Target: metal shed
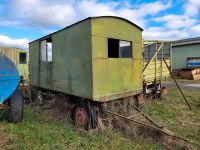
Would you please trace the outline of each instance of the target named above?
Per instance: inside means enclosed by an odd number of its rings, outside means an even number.
[[[187,39],[175,41],[173,42],[172,59],[172,67],[174,70],[178,70],[184,68],[189,68],[200,67],[200,37],[195,38]]]
[[[130,21],[118,17],[104,16],[102,17],[91,17],[74,24],[52,34],[46,36],[30,43],[30,84],[33,86],[39,87],[72,95],[97,101],[103,102],[128,96],[136,95],[142,91],[142,70],[143,66],[142,47],[142,29]]]

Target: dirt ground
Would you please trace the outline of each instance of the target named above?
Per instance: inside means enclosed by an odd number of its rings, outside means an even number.
[[[9,150],[16,149],[15,145],[11,144],[10,141],[11,137],[9,137],[9,135],[4,131],[4,127],[0,122],[0,150]]]
[[[180,87],[187,90],[200,90],[200,82],[198,79],[197,81],[191,80],[181,79],[177,79],[177,81]],[[162,82],[162,86],[165,86],[169,88],[176,87],[177,87],[175,83],[172,79],[168,80]]]

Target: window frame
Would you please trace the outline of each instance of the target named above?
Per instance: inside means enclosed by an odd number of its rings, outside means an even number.
[[[39,54],[40,58],[39,56],[40,62],[52,62],[53,60],[53,42],[52,37],[47,37],[49,38],[43,39],[39,42],[40,44],[39,43],[40,47],[39,52],[40,56]],[[51,53],[51,57],[49,57],[48,52],[49,52],[48,43],[51,43],[51,47],[50,51]],[[43,49],[45,49],[44,52],[44,56],[43,54],[43,50],[42,46],[46,47]],[[43,46],[42,43],[45,42],[45,43]],[[52,59],[49,59],[50,58]]]
[[[25,52],[19,52],[19,64],[27,64],[27,53]],[[26,61],[22,62],[21,61],[20,57],[21,59],[21,54],[25,54],[25,60]]]
[[[124,59],[122,58],[127,59],[133,59],[133,42],[131,41],[119,39],[113,38],[107,38],[107,58],[119,58]],[[113,57],[109,56],[109,39],[113,40],[117,40],[118,42],[118,57]],[[121,57],[121,53],[120,55],[121,51],[120,50],[121,46],[120,48],[120,42],[126,42],[130,43],[130,50],[131,54],[130,57]]]

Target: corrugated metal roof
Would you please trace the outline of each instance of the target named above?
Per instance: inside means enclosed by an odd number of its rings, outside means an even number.
[[[200,37],[195,37],[197,38],[193,38],[178,40],[173,42],[172,45],[173,47],[185,45],[196,44],[200,44]]]

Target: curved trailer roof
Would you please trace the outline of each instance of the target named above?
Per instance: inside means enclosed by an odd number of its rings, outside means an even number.
[[[41,40],[54,34],[61,31],[71,27],[84,21],[89,20],[101,18],[113,18],[117,19],[122,20],[129,23],[140,30],[143,31],[143,29],[134,23],[124,18],[123,18],[116,16],[100,16],[96,17],[89,17],[80,21],[70,25],[62,29],[52,33],[43,37],[30,42],[29,44],[39,40]]]

